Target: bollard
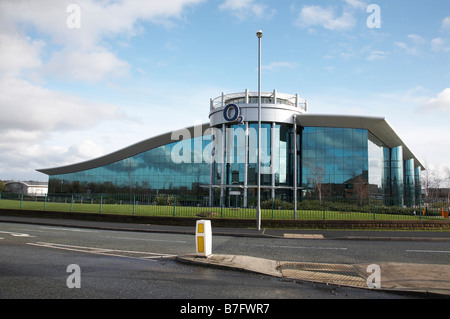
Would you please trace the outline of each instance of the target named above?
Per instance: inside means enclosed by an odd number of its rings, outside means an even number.
[[[211,220],[198,220],[196,223],[196,256],[207,257],[212,254],[212,237]]]

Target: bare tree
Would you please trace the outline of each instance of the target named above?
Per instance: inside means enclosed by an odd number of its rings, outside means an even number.
[[[316,190],[319,200],[320,204],[322,204],[322,200],[324,188],[323,181],[325,175],[325,171],[323,167],[319,165],[307,165],[309,168],[310,174],[310,178],[309,176],[308,180],[312,185],[314,190]]]
[[[353,193],[354,197],[358,200],[360,205],[362,206],[365,198],[366,199],[367,199],[369,194],[369,186],[366,179],[361,175],[358,175],[358,176],[354,178],[353,187]]]
[[[429,166],[427,162],[425,162],[426,170],[422,172],[421,180],[425,193],[426,198],[432,201],[440,197],[440,189],[443,185],[449,181],[450,176],[446,176],[444,177],[439,174],[438,170]]]

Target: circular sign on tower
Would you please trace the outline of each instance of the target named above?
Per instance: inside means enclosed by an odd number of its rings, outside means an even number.
[[[224,119],[228,122],[238,122],[238,124],[243,124],[244,119],[242,115],[241,117],[240,111],[240,107],[235,104],[229,104],[224,108],[223,113],[223,115]]]

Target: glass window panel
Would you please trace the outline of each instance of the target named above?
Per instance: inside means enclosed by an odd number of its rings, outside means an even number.
[[[209,185],[209,175],[210,161],[205,161],[201,160],[202,152],[198,152],[198,145],[209,145],[210,141],[210,137],[205,137],[206,141],[202,141],[203,137],[180,142],[177,146],[183,146],[190,154],[186,157],[190,163],[175,163],[171,156],[171,151],[178,142],[171,143],[105,166],[75,173],[50,176],[49,180],[50,192],[74,192],[74,188],[72,184],[77,181],[79,185],[76,190],[79,192],[85,192],[94,188],[97,193],[114,192],[123,193],[140,191],[153,192],[157,192],[164,189],[178,190],[182,189],[192,193],[198,194],[203,191],[203,196],[205,191],[193,186],[198,185],[200,180],[206,181]],[[197,149],[193,147],[197,145]]]
[[[318,128],[309,127],[304,129],[302,137],[302,168],[303,176],[302,180],[303,184],[313,192],[318,181],[322,184],[327,184],[328,194],[344,196],[345,187],[338,186],[346,182],[354,183],[351,181],[358,176],[366,177],[368,169],[368,143],[366,130],[342,128]]]

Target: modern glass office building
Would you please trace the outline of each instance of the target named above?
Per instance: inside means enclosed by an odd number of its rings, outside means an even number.
[[[276,198],[294,202],[313,197],[336,197],[341,198],[374,196],[382,198],[385,205],[414,206],[420,202],[420,172],[425,168],[398,136],[384,118],[375,117],[308,114],[308,102],[297,95],[284,94],[276,91],[261,93],[261,129],[258,125],[258,93],[246,91],[241,93],[225,94],[210,100],[209,123],[182,129],[151,138],[108,155],[85,162],[62,167],[37,170],[49,176],[49,193],[98,193],[181,194],[204,197],[211,206],[216,205],[247,207],[255,207],[258,175],[261,174],[261,197],[263,201]],[[262,145],[258,146],[259,133]],[[260,161],[258,166],[258,148]]]

